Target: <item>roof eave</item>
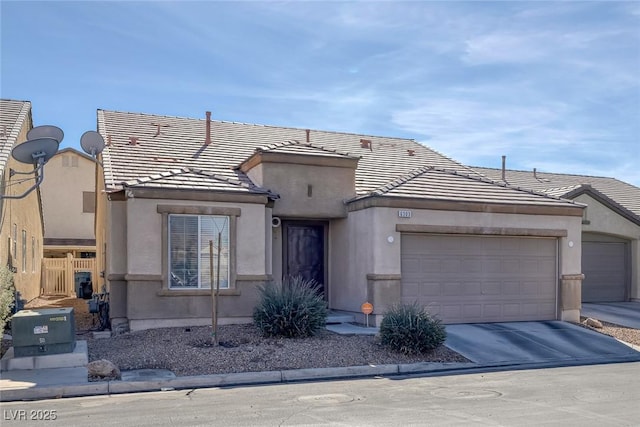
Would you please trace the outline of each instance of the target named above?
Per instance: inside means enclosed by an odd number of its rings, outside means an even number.
[[[369,195],[357,197],[346,202],[348,211],[355,211],[373,207],[410,208],[418,209],[475,212],[538,215],[553,215],[582,217],[585,205],[573,202],[558,203],[557,205],[543,204],[505,203],[487,201],[466,201],[442,199],[407,197],[383,195]]]
[[[220,190],[206,190],[192,189],[186,190],[178,188],[156,188],[126,187],[118,191],[107,192],[111,201],[124,201],[137,198],[144,199],[184,200],[210,202],[233,202],[240,203],[267,204],[279,196],[272,193]]]

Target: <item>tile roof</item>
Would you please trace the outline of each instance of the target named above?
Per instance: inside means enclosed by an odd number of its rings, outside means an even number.
[[[3,172],[9,158],[12,149],[17,141],[20,131],[23,127],[24,121],[28,119],[29,114],[31,107],[31,103],[27,101],[20,101],[4,99],[0,99],[0,177]]]
[[[432,167],[424,167],[415,170],[408,174],[370,193],[370,196],[408,197],[421,199],[508,204],[529,205],[573,206],[577,205],[572,202],[533,191],[514,188],[508,185],[462,172]]]
[[[277,195],[256,186],[242,173],[235,179],[215,174],[207,173],[203,171],[187,167],[158,173],[150,176],[133,179],[123,184],[130,188],[161,188],[166,189],[171,188],[196,190],[219,191],[228,191],[252,193],[261,193],[275,198]]]
[[[176,169],[191,168],[230,179],[238,179],[240,173],[234,169],[258,150],[270,150],[330,156],[351,156],[360,158],[356,172],[356,194],[365,194],[421,166],[435,166],[474,173],[471,169],[432,150],[410,139],[370,136],[328,131],[311,130],[309,134],[311,143],[306,143],[306,129],[249,124],[211,120],[211,145],[204,145],[206,120],[102,110],[98,110],[98,129],[108,144],[102,154],[107,191],[117,191],[132,182]],[[371,148],[362,148],[360,139],[365,138],[371,141]]]
[[[211,144],[205,145],[206,120],[103,110],[98,110],[98,129],[108,144],[102,154],[107,191],[117,191],[127,187],[184,188],[208,190],[255,192],[265,194],[265,190],[254,185],[237,167],[257,152],[273,152],[322,156],[359,158],[356,173],[356,198],[380,195],[395,197],[400,196],[457,200],[468,200],[539,204],[568,204],[552,197],[514,189],[486,179],[476,171],[410,139],[375,136],[329,131],[311,130],[211,120]]]
[[[506,170],[506,181],[509,185],[533,190],[560,197],[565,197],[581,189],[590,187],[610,199],[635,216],[640,218],[640,188],[614,178],[606,177],[552,173],[536,172],[535,177],[532,171]],[[501,181],[501,169],[473,167],[478,172],[491,179]]]

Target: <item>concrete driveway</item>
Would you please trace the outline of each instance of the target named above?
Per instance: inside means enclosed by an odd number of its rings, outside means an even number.
[[[581,313],[582,316],[595,318],[599,320],[636,329],[640,329],[640,302],[615,302],[613,303],[583,303]]]
[[[446,326],[447,336],[446,345],[475,363],[493,365],[507,365],[528,364],[541,365],[545,367],[635,361],[640,361],[640,353],[610,337],[570,323],[557,321],[543,321],[539,322],[519,322],[476,324],[458,324]]]

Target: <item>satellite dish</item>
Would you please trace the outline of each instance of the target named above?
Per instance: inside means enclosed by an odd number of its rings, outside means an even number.
[[[55,139],[59,144],[63,139],[64,135],[63,131],[59,128],[55,126],[49,125],[43,125],[35,127],[28,131],[27,136],[27,140],[33,140],[43,138],[50,138]]]
[[[12,155],[18,162],[29,164],[36,164],[41,159],[43,159],[44,164],[55,155],[58,150],[59,144],[59,141],[53,138],[50,137],[46,138],[42,138],[32,139],[20,144],[13,148]]]
[[[87,153],[93,156],[97,155],[103,151],[105,145],[103,137],[99,133],[95,131],[86,131],[82,136],[80,140],[80,144],[83,150]]]

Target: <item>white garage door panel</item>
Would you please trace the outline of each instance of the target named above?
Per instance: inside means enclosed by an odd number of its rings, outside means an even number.
[[[437,315],[446,323],[490,322],[532,320],[548,320],[556,318],[556,239],[546,239],[467,236],[446,236],[402,234],[402,301],[409,303],[416,301],[427,306],[432,313]]]

